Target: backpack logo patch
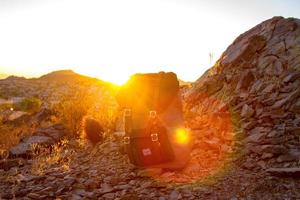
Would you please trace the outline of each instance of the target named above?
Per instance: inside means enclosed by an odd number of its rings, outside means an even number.
[[[142,152],[144,156],[148,156],[152,154],[151,150],[148,148],[144,149],[142,149]]]

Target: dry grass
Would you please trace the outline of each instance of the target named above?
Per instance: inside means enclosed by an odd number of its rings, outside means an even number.
[[[77,90],[70,95],[66,96],[61,99],[60,103],[55,106],[54,109],[63,124],[69,129],[71,134],[70,136],[73,137],[79,138],[83,131],[83,119],[87,116],[95,119],[99,121],[101,125],[104,129],[106,133],[111,132],[114,128],[117,115],[118,111],[118,107],[116,102],[111,91],[105,90],[100,89],[102,88],[93,88],[90,90]]]
[[[12,106],[14,109],[15,110],[19,110],[28,112],[32,113],[37,112],[40,110],[42,102],[41,101],[41,100],[35,97],[30,97],[32,98],[26,98],[21,101],[22,102],[16,103]]]
[[[77,91],[71,96],[67,96],[63,97],[60,101],[54,108],[55,111],[58,117],[65,126],[70,130],[71,136],[79,137],[82,129],[82,123],[81,123],[83,118],[87,113],[90,108],[92,103],[92,99],[91,98],[88,94],[84,92]]]
[[[48,126],[52,124],[57,122],[57,119],[54,117],[50,117],[52,118],[48,121],[40,121],[37,123],[29,123],[31,124],[25,123],[19,123],[16,125],[13,123],[4,123],[0,122],[0,153],[1,151],[2,150],[7,150],[19,143],[22,138],[32,135],[37,128],[47,127]],[[1,154],[0,157],[1,159]]]
[[[17,127],[13,126],[14,125],[0,124],[0,150],[6,150],[19,143],[20,139],[31,134],[31,133],[37,128],[33,126],[31,127],[26,124],[23,124]]]
[[[50,168],[56,167],[60,167],[61,168],[65,171],[69,170],[70,163],[73,157],[74,153],[74,151],[68,147],[69,141],[65,139],[60,142],[47,148],[36,145],[32,145],[33,152],[37,152],[36,153],[33,160],[32,167],[32,174],[39,175],[43,175],[44,171]]]

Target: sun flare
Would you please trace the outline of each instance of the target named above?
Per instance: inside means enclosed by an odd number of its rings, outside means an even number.
[[[187,130],[186,130],[182,128],[176,130],[176,136],[175,134],[176,140],[179,144],[186,144],[188,143],[190,138]]]
[[[110,72],[107,71],[105,72],[100,69],[96,68],[79,68],[75,69],[75,71],[81,74],[97,78],[101,80],[107,81],[117,85],[120,86],[126,83],[129,78],[131,74],[121,69],[117,71],[113,70]]]

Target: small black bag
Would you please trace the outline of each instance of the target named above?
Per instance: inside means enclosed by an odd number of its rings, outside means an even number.
[[[130,162],[135,165],[145,167],[159,164],[172,161],[174,159],[174,155],[167,132],[167,129],[159,124],[156,116],[151,116],[148,123],[148,127],[144,129],[132,129],[132,123],[131,125],[132,119],[130,114],[125,117],[125,132],[126,134],[124,138],[125,148],[127,153],[129,157]]]

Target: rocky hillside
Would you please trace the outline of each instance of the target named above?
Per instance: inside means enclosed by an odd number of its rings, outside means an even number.
[[[0,79],[3,79],[7,77],[7,75],[5,74],[0,74]]]
[[[151,199],[167,200],[194,199],[300,199],[299,165],[300,147],[299,135],[300,111],[299,101],[300,69],[300,19],[275,17],[258,25],[238,37],[228,48],[214,66],[190,87],[182,87],[186,121],[186,125],[192,129],[194,143],[191,155],[192,157],[186,168],[180,171],[171,171],[159,169],[141,169],[130,164],[122,148],[121,134],[116,132],[108,136],[102,144],[98,144],[94,147],[82,140],[61,140],[57,143],[57,136],[69,131],[58,124],[36,129],[33,136],[25,137],[19,145],[11,149],[12,158],[0,160],[0,199],[116,199],[120,200]],[[72,87],[68,84],[57,81],[50,83],[58,73],[51,73],[51,80],[46,77],[29,81],[12,77],[1,82],[2,88],[8,87],[19,91],[21,87],[27,90],[22,95],[34,94],[43,99],[59,99],[56,95]],[[26,148],[32,145],[33,138],[52,145],[36,152],[34,148]],[[58,76],[73,76],[71,71],[65,71]],[[96,113],[101,113],[110,108],[105,104],[105,110],[95,109]],[[8,96],[14,96],[9,90]],[[76,101],[76,105],[80,105],[80,101]],[[36,86],[32,81],[40,84]],[[111,115],[105,115],[107,119]]]
[[[16,144],[22,137],[34,134],[38,128],[46,128],[57,123],[65,123],[77,136],[81,126],[81,120],[84,115],[96,115],[97,118],[101,118],[105,126],[112,128],[111,122],[113,121],[113,116],[108,117],[108,113],[113,113],[117,106],[114,96],[114,86],[103,81],[78,74],[70,70],[63,70],[49,73],[39,78],[28,79],[21,77],[10,76],[5,79],[0,80],[0,135],[1,139],[0,148],[6,148]]]
[[[198,123],[200,116],[209,113],[214,113],[218,115],[226,112],[231,114],[232,121],[244,133],[243,148],[247,156],[243,166],[249,169],[266,169],[272,167],[294,167],[299,166],[300,150],[299,134],[300,130],[300,19],[275,17],[258,25],[241,35],[231,44],[212,68],[196,82],[186,96],[189,108],[197,117],[191,119],[191,126],[195,128],[202,125]]]
[[[64,94],[71,92],[72,93],[74,89],[79,90],[92,86],[101,87],[108,87],[109,84],[97,79],[84,76],[76,73],[70,70],[63,70],[59,71],[55,71],[37,78],[28,79],[21,77],[10,76],[5,79],[0,80],[0,97],[8,99],[14,97],[30,97],[35,96],[39,98],[44,101],[50,102],[56,100]]]

